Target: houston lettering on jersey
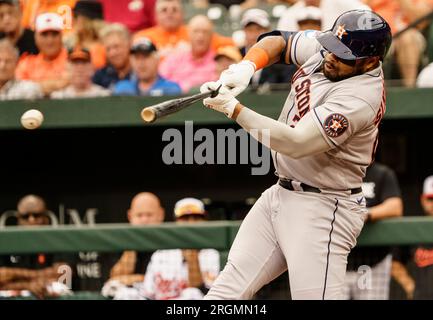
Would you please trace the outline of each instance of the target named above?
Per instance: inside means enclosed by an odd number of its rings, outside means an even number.
[[[291,127],[295,127],[298,121],[306,114],[307,114],[310,109],[310,92],[311,80],[309,79],[304,79],[300,84],[296,85],[295,90],[296,96],[295,94],[295,99],[298,111],[298,113],[293,117]]]

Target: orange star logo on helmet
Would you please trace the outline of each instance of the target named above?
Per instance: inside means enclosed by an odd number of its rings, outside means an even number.
[[[340,40],[341,40],[343,36],[348,34],[345,29],[345,25],[339,25],[335,34]]]

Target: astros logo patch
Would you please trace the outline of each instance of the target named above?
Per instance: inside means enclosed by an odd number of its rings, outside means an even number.
[[[333,138],[339,137],[339,136],[345,132],[349,125],[347,118],[340,114],[336,113],[334,113],[327,117],[323,125],[325,131],[327,135]]]

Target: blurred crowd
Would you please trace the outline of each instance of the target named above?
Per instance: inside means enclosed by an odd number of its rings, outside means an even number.
[[[202,299],[222,269],[227,251],[220,252],[212,248],[192,249],[178,249],[174,248],[151,252],[127,250],[120,254],[93,252],[83,252],[67,254],[40,253],[34,254],[0,254],[0,298],[30,296],[41,298],[65,296],[84,291],[97,292],[106,298],[120,300],[135,300]],[[409,246],[378,246],[356,247],[352,250],[348,258],[347,272],[343,292],[343,299],[370,300],[389,300],[392,278],[407,299],[433,299],[433,245],[420,243]],[[208,201],[189,197],[178,200],[172,210],[166,210],[159,197],[151,192],[141,192],[132,197],[129,208],[125,213],[129,224],[134,227],[152,226],[157,227],[172,219],[178,224],[206,223],[207,220],[215,220],[211,213],[211,206],[204,204]],[[365,223],[370,224],[386,219],[402,217],[404,205],[400,188],[396,175],[392,169],[380,163],[376,162],[368,168],[362,187],[368,211]],[[56,226],[56,215],[50,211],[44,199],[36,195],[26,195],[19,200],[16,210],[11,211],[8,218],[14,218],[19,228]],[[419,201],[424,215],[430,220],[433,216],[433,176],[427,176],[424,181]],[[284,277],[283,291],[277,299],[287,299],[290,295],[287,281]],[[68,270],[69,282],[63,276],[63,270]]]
[[[231,64],[239,62],[261,34],[275,29],[291,31],[312,29],[319,30],[330,29],[335,19],[345,11],[360,8],[369,8],[379,13],[390,23],[395,39],[391,52],[384,63],[389,79],[400,79],[395,83],[408,87],[424,87],[433,86],[433,64],[429,64],[429,54],[430,20],[426,19],[417,24],[418,20],[433,11],[433,0],[295,0],[277,1],[249,0],[243,1],[167,0],[0,0],[0,100],[15,99],[94,97],[113,95],[176,95],[197,90],[202,83],[218,79],[220,73]],[[295,66],[274,65],[256,73],[252,81],[253,86],[280,84],[288,86]]]

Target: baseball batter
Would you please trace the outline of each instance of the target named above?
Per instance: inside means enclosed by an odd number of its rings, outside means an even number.
[[[232,66],[222,74],[219,81],[203,84],[202,92],[223,85],[218,96],[203,100],[206,106],[224,113],[250,132],[263,132],[255,137],[270,147],[278,177],[278,183],[266,190],[253,207],[242,224],[230,251],[227,264],[206,297],[208,299],[249,299],[263,286],[288,269],[292,299],[341,299],[348,256],[363,226],[366,214],[365,201],[360,187],[367,167],[373,160],[378,138],[378,126],[385,111],[385,95],[382,62],[391,44],[391,29],[384,19],[370,11],[356,10],[344,13],[336,21],[331,31],[324,32],[308,31],[295,33],[275,31],[261,36],[258,43],[249,51],[243,61]],[[246,88],[255,70],[277,62],[297,65],[299,70],[292,79],[292,88],[278,121],[265,117],[242,105],[235,97]]]

